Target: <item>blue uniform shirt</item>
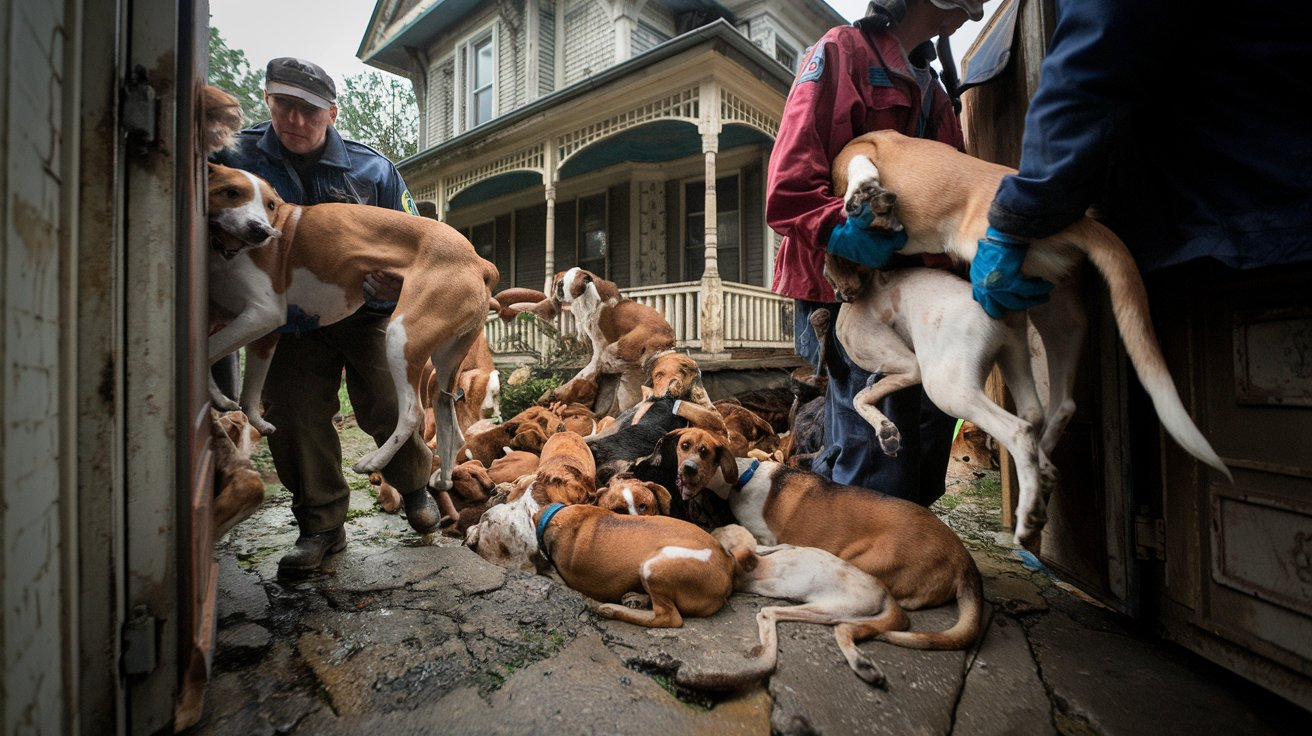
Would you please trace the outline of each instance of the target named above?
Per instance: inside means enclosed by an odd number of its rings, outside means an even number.
[[[365,144],[346,140],[331,126],[327,128],[325,146],[318,160],[303,169],[304,178],[292,162],[292,156],[280,143],[270,123],[266,121],[241,131],[234,146],[215,153],[210,158],[216,163],[248,171],[268,181],[283,200],[293,204],[310,205],[333,202],[374,205],[418,215],[416,206],[401,176],[389,159]],[[376,314],[389,314],[396,302],[370,301],[360,311]],[[299,322],[289,313],[289,323],[279,331],[303,331],[318,326]]]

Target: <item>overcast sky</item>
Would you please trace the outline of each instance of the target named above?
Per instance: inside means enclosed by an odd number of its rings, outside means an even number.
[[[210,0],[211,25],[216,26],[229,47],[244,51],[254,70],[261,72],[269,59],[281,56],[296,56],[316,62],[332,75],[340,89],[345,77],[376,69],[366,66],[355,57],[375,5],[375,0]],[[954,55],[960,58],[983,26],[982,22],[967,22],[953,37]],[[868,0],[827,0],[847,20],[853,20],[864,14]],[[985,6],[986,18],[1000,4],[1000,0],[990,0]]]

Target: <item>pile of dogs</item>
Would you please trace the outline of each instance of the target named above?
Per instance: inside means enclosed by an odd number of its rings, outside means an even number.
[[[803,457],[807,409],[795,406],[788,448],[766,448],[756,433],[767,422],[744,407],[711,402],[697,382],[697,364],[675,350],[673,330],[656,311],[621,297],[615,285],[577,267],[556,275],[548,293],[519,290],[492,296],[499,274],[458,232],[443,223],[382,208],[344,204],[293,205],[251,173],[211,164],[207,175],[212,327],[210,362],[246,346],[247,368],[239,404],[211,385],[212,404],[264,434],[275,430],[260,414],[263,377],[290,305],[326,326],[359,308],[366,274],[382,269],[402,276],[405,284],[387,330],[387,353],[401,411],[393,434],[353,469],[376,474],[422,425],[439,460],[428,483],[442,506],[444,529],[496,564],[553,574],[594,601],[598,614],[646,626],[679,626],[683,617],[713,615],[736,588],[794,600],[798,605],[762,609],[758,675],[774,669],[776,620],[829,622],[855,673],[873,684],[884,680],[877,666],[857,652],[854,642],[869,636],[912,648],[963,648],[979,635],[982,596],[979,572],[955,534],[925,508],[863,489],[839,486],[783,460]],[[899,430],[876,407],[892,391],[919,383],[943,411],[970,421],[1011,451],[1020,481],[1016,542],[1036,550],[1058,474],[1048,458],[1074,409],[1072,391],[1086,322],[1074,273],[1086,257],[1106,281],[1126,350],[1167,431],[1187,451],[1229,478],[1229,472],[1187,414],[1171,380],[1149,319],[1144,285],[1125,244],[1088,217],[1029,248],[1023,271],[1056,283],[1050,304],[993,321],[973,302],[969,282],[950,272],[917,267],[877,273],[828,255],[824,272],[840,298],[851,303],[834,320],[833,334],[856,364],[879,377],[856,396],[856,409],[878,430],[885,453],[896,454]],[[987,227],[985,212],[1001,178],[1011,171],[932,142],[881,131],[854,139],[834,161],[833,186],[851,212],[869,204],[881,228],[907,231],[904,253],[945,253],[959,268],[969,263]],[[549,317],[566,308],[594,350],[588,364],[540,405],[481,432],[474,431],[499,383],[481,335],[488,309]],[[208,87],[202,100],[204,140],[217,147],[232,138],[234,98]],[[957,624],[942,632],[908,632],[905,611],[954,601],[960,609]],[[1050,384],[1046,403],[1035,390],[1027,331],[1032,326],[1043,344]],[[983,383],[994,362],[999,364],[1017,410],[1010,413],[988,399]],[[215,436],[228,438],[240,460],[247,429],[215,421]],[[240,472],[219,472],[217,488],[254,488]],[[697,686],[728,685],[708,675]]]
[[[497,565],[551,576],[586,596],[597,615],[648,627],[678,627],[685,618],[714,615],[736,589],[791,601],[796,605],[767,606],[758,613],[760,644],[734,672],[676,675],[680,684],[704,689],[733,688],[769,675],[777,660],[776,621],[803,621],[835,625],[835,637],[855,674],[879,686],[886,680],[878,665],[859,651],[855,643],[872,637],[914,648],[966,648],[978,637],[982,612],[981,580],[975,564],[955,534],[931,512],[913,503],[830,482],[796,465],[796,454],[786,456],[770,423],[736,400],[706,401],[696,361],[679,351],[660,351],[642,360],[644,398],[615,416],[598,417],[582,403],[536,405],[487,430],[471,432],[458,452],[452,486],[443,502],[445,533],[461,537],[470,549]],[[960,620],[945,632],[908,632],[906,610],[942,605],[956,600]]]

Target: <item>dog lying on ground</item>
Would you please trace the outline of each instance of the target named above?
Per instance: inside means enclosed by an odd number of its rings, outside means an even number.
[[[691,524],[671,517],[622,515],[592,505],[548,506],[534,515],[539,545],[567,585],[599,603],[593,610],[602,616],[646,627],[681,627],[684,616],[707,617],[719,611],[732,593],[735,562],[711,535]],[[634,593],[647,595],[651,609],[637,610],[620,604],[631,600]]]
[[[692,425],[700,426],[719,431],[722,436],[727,434],[722,418],[714,409],[707,409],[696,404],[667,397],[647,399],[616,420],[613,431],[599,432],[585,439],[596,461],[598,470],[598,483],[604,485],[616,474],[629,470],[636,461],[649,455],[665,435],[671,430]]]
[[[673,329],[661,314],[652,308],[621,296],[616,285],[588,271],[575,267],[555,275],[548,299],[556,305],[567,305],[574,319],[579,338],[589,338],[593,348],[591,359],[572,379],[556,389],[552,396],[558,401],[588,403],[578,398],[577,380],[596,383],[602,374],[620,375],[613,406],[593,406],[598,415],[617,414],[642,400],[640,388],[644,381],[642,365],[650,356],[674,348],[675,340]]]
[[[550,503],[584,503],[596,498],[596,467],[591,453],[580,435],[561,429],[551,435],[542,447],[535,474],[522,476],[513,483],[507,494],[507,502],[517,502],[525,496],[533,496],[532,500],[515,506],[513,510],[498,511],[494,516],[511,527],[505,531],[520,536],[519,544],[510,544],[511,552],[498,552],[498,559],[515,557],[517,568],[537,567],[537,561],[522,558],[524,525],[523,512],[530,513]],[[451,534],[464,537],[467,543],[471,542],[470,532],[491,511],[488,493],[464,509],[443,509],[442,528]],[[480,531],[473,536],[471,547],[477,547],[484,532]],[[515,518],[500,519],[500,515],[508,515]],[[464,465],[479,465],[472,460]],[[485,470],[481,477],[488,478]]]
[[[598,489],[589,500],[589,503],[618,513],[638,516],[661,515],[670,515],[671,496],[668,490],[658,483],[641,481],[628,472],[613,477],[607,485]]]
[[[534,527],[534,515],[550,503],[546,489],[538,487],[535,474],[524,476],[512,482],[499,484],[478,522],[468,527],[465,533],[465,545],[488,561],[506,568],[553,576],[552,568],[539,550]],[[591,495],[590,501],[618,513],[630,513],[636,515],[652,515],[651,504],[659,508],[662,503],[668,503],[669,494],[664,492],[664,502],[660,494],[664,489],[657,485],[651,485],[630,477],[617,477]]]
[[[469,436],[454,454],[457,461],[478,460],[486,467],[491,467],[495,460],[512,450],[520,450],[538,454],[549,437],[565,427],[560,417],[544,407],[533,406],[526,409],[514,417],[486,431]]]
[[[1072,392],[1086,321],[1077,299],[1067,278],[1085,257],[1102,275],[1110,291],[1116,323],[1130,359],[1167,432],[1190,454],[1231,479],[1230,473],[1185,411],[1168,371],[1148,315],[1147,293],[1137,267],[1125,244],[1103,225],[1086,216],[1054,235],[1030,244],[1023,267],[1024,275],[1044,278],[1056,285],[1050,304],[1026,311],[1045,347],[1050,388],[1046,412],[1041,410],[1037,446],[1044,455],[1050,454],[1074,410]],[[843,193],[849,213],[868,202],[879,226],[891,230],[905,229],[908,239],[902,253],[947,253],[960,263],[970,263],[988,227],[987,211],[1002,178],[1016,170],[977,159],[936,141],[907,137],[892,131],[881,131],[854,138],[833,161],[833,191]],[[939,348],[931,359],[921,359],[922,366],[931,361],[974,363],[998,351],[998,345],[985,345],[965,326],[945,322]],[[1018,541],[1036,542],[1044,516],[1034,483],[1022,488],[1018,519],[1027,519],[1028,528],[1016,530]],[[866,342],[866,320],[849,319],[837,332],[849,354]],[[891,390],[893,384],[909,385],[916,380],[898,372],[912,368],[902,354],[888,387],[870,387],[858,403],[868,403]],[[868,371],[890,373],[877,362],[885,356],[876,354],[854,361]],[[973,421],[1004,444],[1008,441],[972,416],[958,414]],[[866,420],[885,421],[867,410]],[[922,330],[921,342],[930,340],[929,330]],[[973,393],[973,379],[969,379],[965,388]]]
[[[267,434],[275,429],[261,418],[261,392],[270,361],[290,306],[324,326],[354,313],[364,303],[364,276],[379,269],[401,275],[405,282],[387,328],[387,354],[397,393],[398,422],[391,436],[352,467],[364,475],[381,469],[419,428],[422,416],[418,399],[420,376],[425,360],[432,360],[440,390],[434,400],[438,455],[452,459],[461,441],[454,405],[459,365],[482,332],[492,288],[499,277],[496,265],[481,258],[466,239],[445,223],[381,207],[334,203],[304,206],[285,203],[265,180],[240,170],[210,163],[208,171],[208,216],[212,246],[209,261],[210,301],[218,319],[226,324],[208,338],[210,364],[242,347],[248,347],[241,405],[254,427]],[[441,492],[450,488],[451,462],[445,462],[429,483]],[[235,408],[211,381],[212,398],[220,408]]]
[[[709,491],[728,501],[735,518],[762,544],[820,548],[837,556],[880,581],[902,609],[913,610],[945,604],[955,599],[959,610],[958,622],[942,632],[884,631],[877,638],[900,646],[923,649],[961,649],[969,647],[980,634],[983,605],[982,580],[974,561],[956,534],[924,506],[865,489],[833,483],[822,476],[776,463],[734,458],[721,437],[693,428],[676,431],[680,481],[691,495]]]
[[[240,410],[221,414],[212,408],[210,412],[211,442],[214,453],[214,495],[212,513],[215,542],[231,528],[255,512],[263,502],[265,491],[263,479],[253,467],[250,459],[253,448],[262,436],[248,422],[246,417]]]
[[[547,503],[558,503],[573,504],[584,503],[595,496],[597,471],[593,455],[583,437],[574,432],[558,431],[549,438],[542,449],[534,484]]]
[[[571,403],[555,402],[549,407],[551,411],[561,418],[566,429],[586,437],[596,432],[598,422],[594,411],[582,403]]]
[[[881,688],[887,680],[880,667],[858,650],[857,642],[887,631],[906,629],[910,622],[905,613],[878,580],[847,562],[824,550],[784,544],[758,548],[754,536],[744,527],[734,524],[714,530],[712,534],[739,564],[735,574],[734,590],[775,598],[797,601],[800,605],[763,607],[757,615],[760,640],[757,655],[765,667],[774,670],[778,655],[777,621],[794,621],[833,625],[835,640],[852,670],[864,681]]]
[[[487,468],[487,472],[494,485],[512,481],[524,475],[536,474],[540,460],[539,456],[533,452],[517,450],[513,450],[498,458]]]
[[[672,350],[667,350],[650,355],[643,361],[642,368],[646,379],[644,385],[650,389],[650,394],[644,393],[644,398],[651,397],[658,398],[668,396],[693,402],[709,408],[713,405],[704,387],[700,368],[694,359],[687,354]]]

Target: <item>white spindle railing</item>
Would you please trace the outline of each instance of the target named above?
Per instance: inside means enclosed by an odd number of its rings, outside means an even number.
[[[724,343],[726,348],[792,348],[793,301],[761,287],[737,283],[723,282]],[[700,281],[621,289],[621,295],[658,311],[673,328],[678,348],[701,348],[701,318]],[[554,349],[556,339],[540,321],[523,318],[506,323],[495,314],[489,314],[485,327],[491,349],[494,354],[531,352],[545,354]],[[573,318],[566,312],[551,322],[562,336],[575,336]]]

